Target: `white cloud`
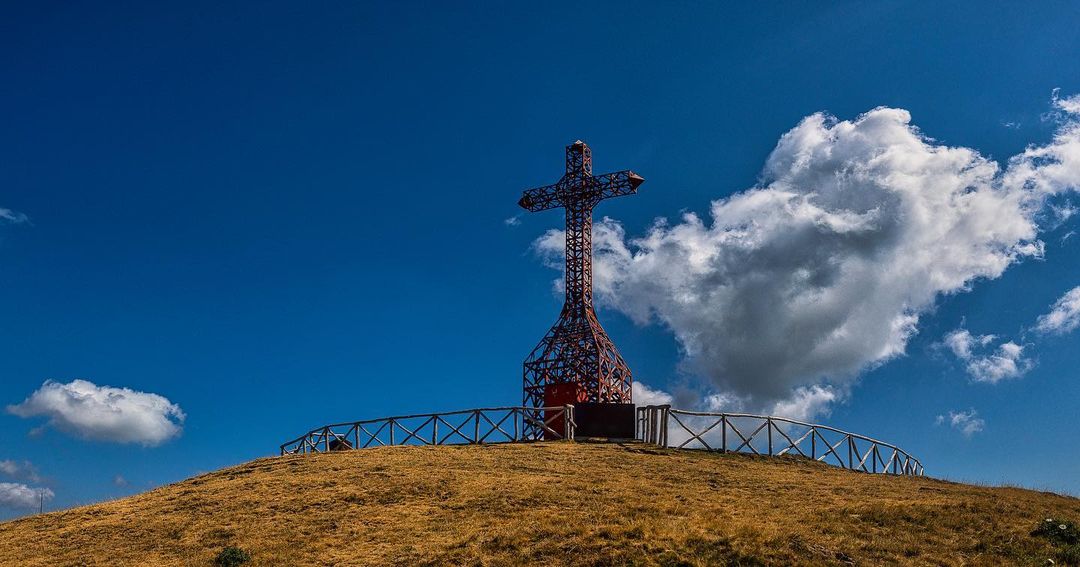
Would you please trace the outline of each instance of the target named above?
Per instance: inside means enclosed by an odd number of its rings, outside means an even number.
[[[639,381],[632,382],[632,397],[635,404],[639,407],[654,405],[671,405],[674,399],[672,395],[660,390],[651,388]]]
[[[769,413],[773,415],[801,421],[809,421],[820,416],[828,414],[832,403],[841,398],[830,386],[813,385],[797,387],[789,398],[776,402]]]
[[[32,463],[26,460],[19,462],[12,460],[0,460],[0,473],[14,478],[25,479],[34,482],[40,482],[41,478]]]
[[[504,224],[508,226],[517,226],[521,224],[521,215],[515,215],[505,219]]]
[[[0,482],[0,508],[25,510],[38,508],[41,499],[46,501],[51,500],[54,496],[53,491],[47,488],[35,488],[19,483]]]
[[[947,424],[961,432],[966,437],[970,437],[976,433],[983,431],[986,423],[984,419],[977,417],[977,411],[972,408],[967,411],[949,411],[947,416],[943,415],[937,416],[936,422],[938,425]]]
[[[1025,348],[1011,341],[999,345],[997,351],[989,355],[972,358],[968,363],[967,369],[970,375],[977,381],[981,382],[996,383],[1002,380],[1020,377],[1032,367],[1032,363],[1021,356]]]
[[[25,214],[5,208],[0,208],[0,224],[7,223],[17,224],[26,222],[30,219]]]
[[[1060,89],[1054,89],[1052,100],[1055,107],[1067,114],[1075,115],[1080,114],[1080,95],[1074,95],[1070,97],[1060,98]]]
[[[839,400],[841,396],[829,386],[814,385],[797,388],[789,398],[779,401],[763,411],[767,414],[797,420],[807,421],[829,413],[830,404]],[[717,412],[735,413],[749,411],[753,409],[747,407],[745,401],[733,395],[722,393],[714,393],[693,401],[681,400],[689,403],[685,406],[676,405],[676,409],[684,409]],[[633,399],[637,406],[654,405],[670,405],[675,403],[675,396],[663,390],[651,388],[639,382],[633,382]]]
[[[1080,210],[1071,201],[1059,204],[1050,204],[1050,210],[1054,217],[1059,223],[1063,223],[1074,217]]]
[[[1076,287],[1067,292],[1052,305],[1049,312],[1038,317],[1035,329],[1044,333],[1063,334],[1075,330],[1080,324],[1080,287]]]
[[[972,350],[974,346],[985,346],[995,339],[995,335],[983,335],[976,337],[965,329],[957,329],[944,336],[943,343],[952,351],[954,355],[963,360],[969,360],[972,356]]]
[[[123,476],[119,474],[114,476],[113,481],[114,486],[119,487],[125,487],[129,485],[129,481]]]
[[[0,460],[0,472],[12,476],[16,475],[20,469],[20,465],[14,461],[8,460]]]
[[[621,224],[605,218],[594,226],[596,292],[600,300],[642,324],[655,320],[671,330],[682,348],[686,369],[708,381],[707,388],[742,401],[750,409],[766,410],[783,401],[798,401],[802,387],[827,386],[836,400],[842,398],[861,373],[902,354],[920,319],[942,295],[966,291],[976,280],[998,278],[1012,263],[1044,253],[1037,219],[1049,197],[1080,185],[1080,130],[1073,115],[1062,121],[1051,143],[1027,148],[1004,168],[970,148],[946,146],[928,138],[912,125],[907,110],[879,107],[850,121],[815,113],[782,136],[766,163],[758,186],[712,202],[709,219],[687,212],[677,224],[660,220],[641,238],[628,238]],[[555,266],[562,251],[562,232],[549,230],[534,246]],[[1054,99],[1059,112],[1071,111],[1073,99]],[[1007,359],[1018,347],[1011,345],[1001,354]]]
[[[713,393],[704,397],[701,403],[706,411],[713,412],[740,412],[744,410],[744,406],[743,401],[732,395],[725,393]]]
[[[842,399],[843,395],[828,385],[815,385],[796,387],[788,397],[777,401],[770,406],[764,407],[749,406],[746,400],[730,393],[712,393],[704,398],[700,408],[706,411],[735,413],[744,412],[760,412],[768,415],[803,421],[809,421],[830,413],[831,404]]]
[[[1033,367],[1032,361],[1023,357],[1024,347],[1012,341],[1001,342],[994,351],[990,351],[990,345],[999,338],[994,335],[972,335],[968,330],[960,328],[948,333],[943,339],[943,343],[952,351],[955,356],[965,363],[965,369],[975,382],[996,383],[1003,380],[1017,378],[1023,375]]]
[[[185,416],[180,407],[160,395],[136,391],[131,389],[97,385],[85,380],[77,380],[64,384],[49,380],[20,404],[7,406],[8,412],[21,417],[45,416],[49,418],[49,424],[59,429],[87,439],[125,443],[138,443],[148,446],[157,445],[180,434]]]

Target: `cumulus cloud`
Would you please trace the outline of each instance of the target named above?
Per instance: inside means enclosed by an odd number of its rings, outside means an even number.
[[[974,381],[994,384],[1000,381],[1020,377],[1033,367],[1033,362],[1023,357],[1024,347],[1012,341],[1000,342],[996,349],[991,350],[991,345],[998,338],[994,335],[972,335],[967,329],[957,329],[945,335],[943,342],[965,365],[966,370]]]
[[[687,212],[677,223],[659,219],[642,237],[628,238],[621,224],[605,218],[594,226],[594,280],[599,300],[642,324],[656,321],[670,329],[682,348],[685,369],[706,380],[706,386],[751,408],[767,409],[812,393],[830,392],[831,401],[842,399],[860,374],[904,353],[921,317],[944,295],[966,291],[978,280],[998,278],[1014,262],[1043,255],[1038,221],[1050,198],[1080,185],[1080,130],[1075,113],[1080,98],[1054,98],[1055,108],[1065,116],[1049,144],[1029,147],[1002,166],[969,148],[946,146],[920,133],[904,109],[876,108],[850,121],[813,113],[784,135],[766,161],[758,185],[712,203],[708,218]],[[562,252],[562,232],[550,231],[534,244],[554,266]],[[1014,344],[1001,353],[1006,358],[1017,352]]]
[[[1053,304],[1049,312],[1038,317],[1035,329],[1044,333],[1063,334],[1075,330],[1080,324],[1080,286],[1068,291]]]
[[[983,431],[986,423],[984,419],[977,417],[977,411],[972,408],[967,411],[949,411],[947,415],[938,415],[936,421],[937,425],[947,424],[960,432],[966,437],[970,437],[976,433]]]
[[[0,224],[7,223],[17,224],[21,223],[28,222],[29,218],[25,214],[5,208],[0,208]]]
[[[75,380],[66,384],[49,380],[20,404],[7,406],[9,412],[20,417],[44,416],[48,418],[48,424],[63,431],[88,439],[124,443],[137,443],[149,446],[158,445],[180,434],[185,416],[180,407],[160,395],[123,388],[100,386],[85,380]]]
[[[20,483],[0,482],[0,508],[23,510],[30,509],[35,509],[39,506],[40,500],[49,501],[55,496],[52,490],[47,488],[35,488]]]

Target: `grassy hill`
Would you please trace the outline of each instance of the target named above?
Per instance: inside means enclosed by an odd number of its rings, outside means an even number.
[[[776,458],[657,449],[639,445],[545,443],[528,445],[381,448],[330,454],[261,459],[120,500],[0,523],[0,565],[209,565],[224,546],[238,546],[251,554],[251,565],[691,565],[826,564],[1045,565],[1048,558],[1067,559],[1059,548],[1030,532],[1048,517],[1080,520],[1080,499],[1020,489],[979,487],[933,480],[855,473],[796,458]]]

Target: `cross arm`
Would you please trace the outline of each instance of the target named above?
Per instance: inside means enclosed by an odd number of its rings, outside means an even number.
[[[631,170],[626,170],[584,178],[565,178],[555,184],[526,190],[517,204],[532,213],[565,206],[564,198],[572,200],[584,199],[584,202],[594,205],[604,199],[636,193],[638,186],[645,180]]]
[[[562,204],[559,198],[559,188],[558,184],[552,184],[547,186],[526,190],[517,204],[523,208],[531,212],[537,212],[560,207]]]
[[[627,170],[617,172],[598,175],[593,178],[597,181],[595,192],[597,201],[613,197],[621,196],[636,193],[637,187],[643,183],[644,179],[632,171]]]

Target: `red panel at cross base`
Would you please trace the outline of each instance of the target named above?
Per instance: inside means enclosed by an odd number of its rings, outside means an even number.
[[[574,382],[548,384],[544,389],[544,407],[557,407],[586,401],[588,397],[586,390],[581,384]],[[558,433],[553,434],[545,430],[543,436],[545,440],[555,440],[562,439],[565,425],[565,421],[562,415],[558,415],[546,426]],[[546,423],[552,416],[546,411],[544,418]]]
[[[549,407],[560,406],[587,401],[588,397],[585,389],[581,384],[574,382],[567,382],[565,383],[559,383],[549,384],[545,387],[544,396],[544,406]]]

